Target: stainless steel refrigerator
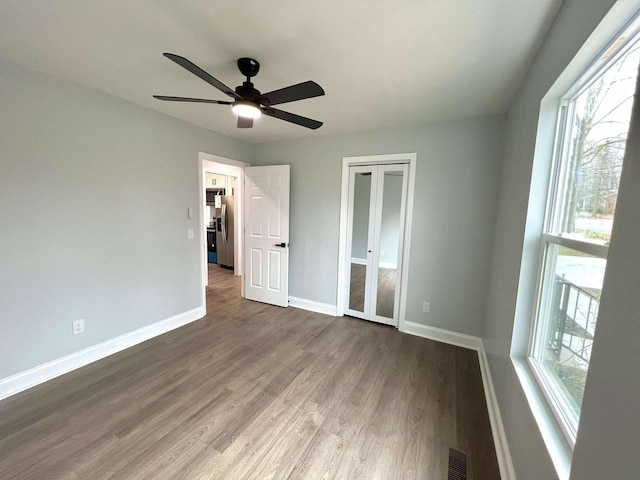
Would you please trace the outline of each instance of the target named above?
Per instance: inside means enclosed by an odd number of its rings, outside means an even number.
[[[221,207],[215,211],[219,212],[216,236],[217,243],[216,247],[217,253],[217,263],[222,266],[229,267],[234,267],[234,229],[235,205],[233,196],[222,196],[221,201]]]

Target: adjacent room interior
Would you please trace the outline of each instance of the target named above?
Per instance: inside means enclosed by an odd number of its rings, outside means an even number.
[[[222,2],[39,2],[28,0],[0,4],[0,445],[0,476],[7,479],[278,478],[632,479],[640,469],[639,357],[640,325],[635,299],[640,281],[638,208],[640,204],[640,102],[634,102],[640,50],[639,0],[545,0],[537,2],[263,2],[259,5]]]

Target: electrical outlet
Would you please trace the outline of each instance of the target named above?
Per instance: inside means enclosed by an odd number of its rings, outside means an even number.
[[[85,330],[85,323],[84,319],[79,319],[72,322],[72,330],[74,335],[76,335],[84,332]]]
[[[191,240],[194,239],[194,229],[188,229],[187,232],[187,239]]]
[[[423,302],[423,304],[422,309],[424,313],[429,313],[430,311],[430,302]]]
[[[380,253],[380,256],[384,256],[385,254],[384,250],[383,252],[382,250]]]

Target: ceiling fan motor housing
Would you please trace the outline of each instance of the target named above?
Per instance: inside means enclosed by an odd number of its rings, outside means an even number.
[[[257,101],[260,95],[260,91],[254,88],[254,86],[251,81],[246,81],[241,85],[236,87],[235,92],[240,96],[246,99],[253,99]]]

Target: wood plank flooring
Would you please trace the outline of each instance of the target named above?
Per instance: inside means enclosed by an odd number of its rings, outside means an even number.
[[[335,318],[292,308],[283,309],[240,299],[238,277],[214,265],[210,270],[207,304],[208,315],[203,319],[0,402],[0,478],[5,479],[155,479],[446,479],[448,447],[467,453],[474,480],[500,479],[484,397],[476,352],[400,333],[389,327],[347,317]]]

